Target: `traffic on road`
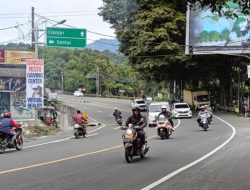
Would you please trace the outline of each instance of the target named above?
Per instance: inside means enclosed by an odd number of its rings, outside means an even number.
[[[230,155],[230,147],[236,153],[235,143],[241,139],[235,139],[236,129],[247,130],[247,120],[230,115],[218,112],[213,115],[213,119],[206,132],[199,125],[199,116],[194,113],[192,118],[180,118],[173,119],[173,130],[171,130],[171,122],[158,112],[159,118],[156,118],[157,123],[155,127],[148,127],[147,120],[148,112],[142,112],[136,107],[132,107],[130,100],[107,99],[91,97],[75,97],[71,95],[60,95],[58,98],[66,104],[73,106],[82,111],[88,111],[89,117],[99,122],[101,124],[87,128],[87,133],[86,138],[76,138],[72,135],[73,127],[67,131],[55,135],[42,138],[38,138],[34,141],[24,141],[24,146],[22,150],[17,152],[10,150],[6,150],[5,154],[1,154],[0,179],[3,190],[8,187],[18,189],[28,188],[29,189],[42,189],[46,188],[59,189],[69,189],[73,188],[78,189],[84,185],[91,189],[115,189],[119,188],[124,189],[179,189],[187,187],[183,189],[198,189],[202,180],[208,177],[203,168],[209,171],[209,166],[212,165],[213,171],[209,177],[219,179],[216,183],[220,186],[219,180],[223,177],[223,171],[220,176],[214,176],[228,160],[235,155]],[[114,107],[119,110],[124,121],[121,126],[117,123],[113,114]],[[186,186],[191,176],[196,175],[198,171],[201,171],[198,178],[191,177],[192,187]],[[16,183],[9,179],[14,176],[18,176],[18,180]],[[210,187],[214,186],[214,181],[207,184]],[[93,181],[102,181],[102,185],[96,183]],[[163,124],[167,126],[166,130],[164,130]],[[228,159],[223,159],[226,153]],[[184,180],[178,180],[181,175]],[[66,183],[65,178],[70,179]],[[41,184],[41,178],[45,183]],[[248,162],[246,159],[242,162]],[[136,117],[137,113],[140,117]],[[232,183],[228,180],[228,184]],[[77,174],[78,177],[73,177]],[[241,124],[239,127],[239,120]],[[18,181],[23,182],[19,184]],[[229,185],[226,186],[230,189]]]

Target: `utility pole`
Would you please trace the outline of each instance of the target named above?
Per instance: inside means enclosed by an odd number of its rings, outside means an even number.
[[[100,92],[100,77],[99,68],[97,65],[97,69],[96,80],[96,95],[99,96]]]
[[[36,8],[32,7],[32,11],[31,9],[32,13],[31,12],[32,23],[32,39],[30,40],[32,40],[31,44],[32,46],[32,50],[36,49],[35,48],[35,36],[34,34],[35,30],[34,32],[35,28],[35,19],[34,21],[35,17],[34,19],[34,13],[35,15],[34,10]]]

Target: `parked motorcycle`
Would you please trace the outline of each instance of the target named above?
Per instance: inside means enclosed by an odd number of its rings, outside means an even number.
[[[129,126],[125,128],[124,127],[125,131],[122,136],[124,146],[125,150],[125,158],[128,163],[130,163],[133,161],[133,157],[135,156],[139,156],[142,158],[144,158],[149,149],[149,148],[147,145],[147,140],[145,143],[145,147],[143,152],[141,152],[142,145],[140,140],[141,139],[137,137],[137,133],[136,128],[137,130],[139,126],[138,125],[134,126],[133,124],[129,124]]]
[[[172,131],[171,129],[172,127],[169,121],[168,121],[163,115],[164,119],[160,120],[157,121],[157,126],[156,126],[158,137],[159,135],[162,140],[167,139],[172,135]]]
[[[13,143],[12,141],[12,135],[4,133],[5,132],[0,131],[0,154],[4,153],[7,148],[9,149],[16,148],[16,150],[21,150],[23,147],[22,129],[22,128],[12,128],[12,130],[15,130],[16,134],[16,138],[15,138]],[[21,127],[22,124],[20,124],[20,127]]]
[[[73,135],[76,137],[77,140],[80,136],[83,136],[85,139],[86,135],[86,126],[83,127],[78,124],[75,124],[74,127]]]
[[[199,115],[200,120],[199,125],[201,127],[206,131],[207,131],[209,123],[208,125],[208,116],[205,112],[204,114]]]

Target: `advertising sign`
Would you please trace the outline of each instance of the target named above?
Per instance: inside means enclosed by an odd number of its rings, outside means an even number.
[[[194,8],[189,8],[187,13],[186,38],[186,54],[211,54],[215,53],[228,54],[250,54],[250,25],[249,18],[250,20],[250,15],[245,15],[237,11],[238,17],[236,18],[220,17],[218,14],[212,13],[210,9],[207,8],[203,9],[196,7]],[[230,1],[227,4],[229,10],[235,10],[239,5]],[[223,9],[226,11],[226,8]]]
[[[5,50],[5,58],[4,62],[6,63],[21,64],[26,64],[27,60],[31,59],[35,59],[35,52],[29,51],[15,51]]]
[[[44,102],[43,96],[44,94],[44,60],[34,59],[27,61],[26,72],[26,107],[30,109],[33,108],[43,108]]]
[[[4,50],[0,50],[0,63],[4,63],[5,59],[4,54]]]

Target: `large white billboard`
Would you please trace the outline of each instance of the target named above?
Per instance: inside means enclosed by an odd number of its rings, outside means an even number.
[[[222,17],[216,14],[212,13],[210,9],[206,8],[202,9],[197,7],[193,8],[189,8],[187,12],[186,38],[186,54],[214,54],[218,53],[225,54],[249,54],[250,52],[250,16],[244,15],[238,12],[238,17],[230,18],[224,16]],[[228,2],[229,10],[233,10],[239,6],[232,2]]]

